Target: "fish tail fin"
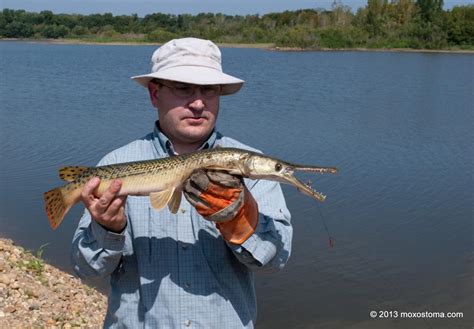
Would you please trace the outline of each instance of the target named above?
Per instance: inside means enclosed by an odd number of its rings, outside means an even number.
[[[44,193],[45,208],[49,221],[50,225],[52,229],[56,229],[60,224],[63,220],[66,214],[73,205],[74,203],[68,195],[70,193],[63,187],[59,187]]]

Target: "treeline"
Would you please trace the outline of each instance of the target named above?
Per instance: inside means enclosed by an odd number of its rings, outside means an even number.
[[[65,38],[98,41],[164,42],[176,37],[191,36],[210,39],[222,43],[271,43],[281,47],[323,48],[351,48],[356,47],[379,48],[426,48],[430,49],[455,48],[474,49],[474,5],[458,6],[448,10],[443,10],[443,0],[368,0],[367,5],[353,13],[351,9],[338,1],[334,1],[331,10],[309,9],[262,15],[231,16],[223,14],[203,13],[196,15],[175,15],[159,13],[150,14],[142,18],[135,14],[116,16],[109,13],[88,15],[70,14],[53,14],[50,10],[38,13],[7,9],[0,12],[0,38],[23,38],[50,39]]]

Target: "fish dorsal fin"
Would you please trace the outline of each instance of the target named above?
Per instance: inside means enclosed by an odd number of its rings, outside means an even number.
[[[174,187],[173,189],[169,189],[157,192],[153,192],[149,194],[151,204],[154,209],[159,210],[166,206],[167,204],[170,200],[173,194],[174,190]]]
[[[168,203],[168,207],[171,213],[176,214],[180,206],[182,196],[182,192],[181,188],[176,188],[171,198]]]
[[[64,180],[68,182],[72,182],[73,181],[87,169],[87,167],[75,166],[68,166],[66,167],[62,167],[59,171],[59,177]]]

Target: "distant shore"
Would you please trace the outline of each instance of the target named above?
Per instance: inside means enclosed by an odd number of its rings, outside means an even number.
[[[8,38],[0,38],[0,41],[13,41],[34,43],[51,44],[67,44],[90,45],[99,45],[122,46],[159,46],[163,44],[158,42],[132,41],[96,41],[92,40],[72,39],[30,39]],[[268,43],[245,44],[223,43],[217,43],[220,47],[229,48],[249,48],[270,49],[275,48],[274,44]]]
[[[351,48],[308,48],[286,47],[279,47],[271,43],[247,43],[243,44],[237,43],[217,43],[218,46],[224,48],[251,48],[275,51],[292,52],[375,52],[401,52],[424,53],[447,53],[470,54],[474,54],[474,49],[425,49],[403,48],[365,48],[361,47]],[[1,38],[0,41],[12,41],[33,43],[50,44],[85,45],[98,45],[121,46],[159,46],[163,43],[153,42],[131,41],[100,41],[76,39],[29,39],[7,38]]]

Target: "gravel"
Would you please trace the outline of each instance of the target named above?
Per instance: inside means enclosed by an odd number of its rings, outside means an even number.
[[[26,251],[21,247],[15,246],[11,240],[5,239],[0,239],[0,321],[2,328],[24,328],[28,327],[65,328],[101,328],[107,307],[107,301],[105,296],[96,290],[82,283],[79,279],[48,264]]]

